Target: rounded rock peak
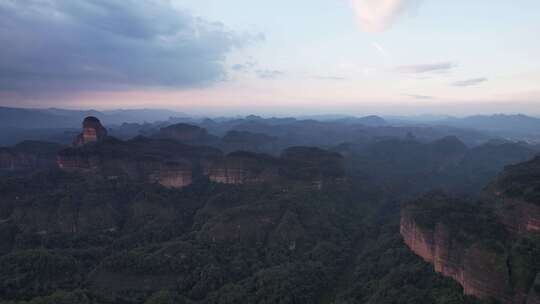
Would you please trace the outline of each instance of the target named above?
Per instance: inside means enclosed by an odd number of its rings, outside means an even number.
[[[82,146],[88,143],[101,141],[107,137],[107,131],[96,117],[89,116],[84,119],[82,124],[83,128],[82,133],[77,136],[74,141],[74,146]]]
[[[101,126],[101,123],[99,119],[93,116],[87,116],[83,121],[83,127],[88,127]]]

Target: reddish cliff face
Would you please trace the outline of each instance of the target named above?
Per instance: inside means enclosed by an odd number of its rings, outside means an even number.
[[[125,178],[158,183],[167,187],[181,188],[191,184],[194,177],[206,176],[213,182],[227,184],[250,184],[280,181],[292,185],[307,186],[319,190],[328,185],[343,184],[345,176],[342,157],[338,154],[316,148],[300,147],[287,149],[279,159],[268,155],[239,151],[223,156],[221,151],[209,147],[189,145],[169,139],[188,140],[199,139],[207,135],[205,129],[181,124],[161,129],[161,136],[168,139],[156,138],[152,139],[139,137],[128,141],[121,141],[113,138],[99,139],[93,145],[82,145],[61,151],[57,158],[58,167],[65,170],[96,173],[108,178]],[[86,119],[84,125],[88,128],[92,127],[97,128],[93,119]],[[83,132],[78,141],[85,142],[85,133]],[[94,140],[92,132],[87,139]]]
[[[504,254],[494,249],[484,247],[480,244],[465,244],[453,238],[448,228],[441,224],[436,224],[435,228],[426,228],[418,225],[411,213],[406,208],[402,209],[400,231],[407,246],[415,253],[434,266],[435,271],[454,279],[462,285],[465,294],[484,299],[493,298],[505,303],[513,303],[514,296],[510,286],[509,273]]]
[[[59,153],[57,160],[58,167],[64,170],[85,173],[97,173],[109,179],[125,178],[154,183],[158,183],[166,187],[175,188],[182,188],[192,183],[193,175],[192,165],[188,162],[181,162],[169,161],[156,158],[137,158],[137,157],[105,155],[98,153],[87,153],[74,149],[67,149]]]
[[[150,176],[150,181],[155,180],[160,184],[166,187],[175,188],[181,188],[187,186],[191,184],[193,180],[193,171],[191,165],[186,163],[170,162],[166,162],[168,163],[161,164],[158,171]]]
[[[107,131],[102,125],[100,121],[94,117],[90,116],[85,118],[83,122],[83,132],[75,139],[74,144],[76,146],[81,146],[89,143],[101,141],[107,137]]]
[[[338,154],[316,148],[302,147],[290,148],[285,150],[280,158],[275,158],[267,155],[248,152],[234,152],[224,157],[215,159],[204,166],[204,175],[208,176],[211,181],[219,183],[230,184],[248,184],[278,181],[286,182],[287,184],[302,187],[308,187],[319,191],[327,186],[341,185],[345,184],[345,175],[342,157]]]
[[[86,153],[83,153],[76,149],[69,148],[59,152],[57,156],[57,164],[59,168],[68,171],[81,171],[96,170],[99,166],[100,161],[98,155],[90,155]]]
[[[232,184],[248,184],[269,182],[277,179],[278,175],[278,171],[277,160],[267,156],[246,152],[236,152],[230,154],[223,158],[218,159],[208,164],[204,170],[204,174],[212,181],[217,183]]]

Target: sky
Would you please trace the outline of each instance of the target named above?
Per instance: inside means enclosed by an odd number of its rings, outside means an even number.
[[[436,114],[466,115],[481,113],[521,113],[540,116],[540,3],[536,0],[452,0],[275,0],[269,1],[225,0],[0,0],[0,105],[23,107],[58,107],[79,109],[166,108],[197,114],[238,114],[287,115],[336,113],[360,115],[375,114],[397,115]]]

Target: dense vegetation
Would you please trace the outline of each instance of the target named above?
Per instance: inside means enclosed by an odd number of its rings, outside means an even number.
[[[0,302],[13,304],[32,303],[117,303],[125,304],[178,303],[224,304],[229,303],[342,303],[477,303],[464,295],[458,284],[435,273],[432,267],[413,254],[404,243],[399,232],[400,205],[435,189],[473,196],[506,165],[527,159],[536,152],[527,144],[491,143],[471,148],[453,136],[426,143],[409,132],[400,138],[383,136],[408,130],[386,127],[368,130],[353,123],[329,123],[250,118],[241,121],[221,139],[198,127],[178,124],[146,137],[140,136],[124,141],[111,137],[80,147],[53,152],[61,146],[47,146],[43,164],[35,160],[38,142],[4,150],[3,176],[0,180]],[[511,243],[489,208],[434,192],[409,207],[419,225],[430,227],[442,223],[462,242],[471,243],[480,240],[501,249],[514,270],[515,286],[531,286],[540,267],[537,260],[540,244],[534,237]],[[180,159],[192,168],[190,185],[181,189],[162,187],[154,177],[168,161]],[[227,182],[230,173],[240,178],[246,173],[270,178],[252,178],[258,182],[241,185],[216,184],[209,180]],[[523,183],[520,194],[530,197],[538,185]],[[516,166],[528,181],[537,174]],[[205,121],[209,128],[220,128],[224,123]],[[297,147],[298,143],[315,143],[313,147]],[[65,171],[56,169],[56,155]],[[346,139],[354,141],[324,149]],[[228,153],[240,147],[246,150]]]
[[[353,303],[470,303],[471,299],[464,298],[457,284],[432,272],[431,267],[412,254],[402,242],[398,232],[399,201],[378,195],[374,189],[361,187],[320,192],[299,188],[270,185],[246,186],[224,186],[202,180],[183,190],[166,189],[160,186],[119,180],[108,180],[52,171],[34,175],[30,178],[3,179],[0,184],[0,200],[2,204],[0,274],[0,299],[10,303]]]

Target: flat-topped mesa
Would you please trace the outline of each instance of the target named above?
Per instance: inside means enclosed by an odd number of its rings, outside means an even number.
[[[74,146],[81,146],[90,143],[97,142],[101,141],[107,137],[107,131],[102,125],[100,121],[96,117],[90,116],[84,119],[82,124],[83,128],[83,132],[77,136],[74,142]]]
[[[345,174],[342,158],[339,154],[312,147],[293,147],[285,150],[279,158],[263,154],[241,151],[233,152],[222,158],[215,159],[204,167],[204,173],[212,182],[227,184],[249,184],[271,182],[281,182],[289,185],[306,186],[318,190],[333,184],[338,185],[344,184]]]
[[[123,141],[109,137],[104,140],[91,145],[70,148],[60,151],[57,158],[58,167],[64,170],[85,173],[90,173],[110,179],[125,179],[143,182],[158,183],[164,186],[174,188],[181,188],[191,184],[194,178],[202,175],[201,168],[202,164],[222,157],[222,152],[214,148],[199,146],[191,146],[173,141],[138,137],[128,141]]]

